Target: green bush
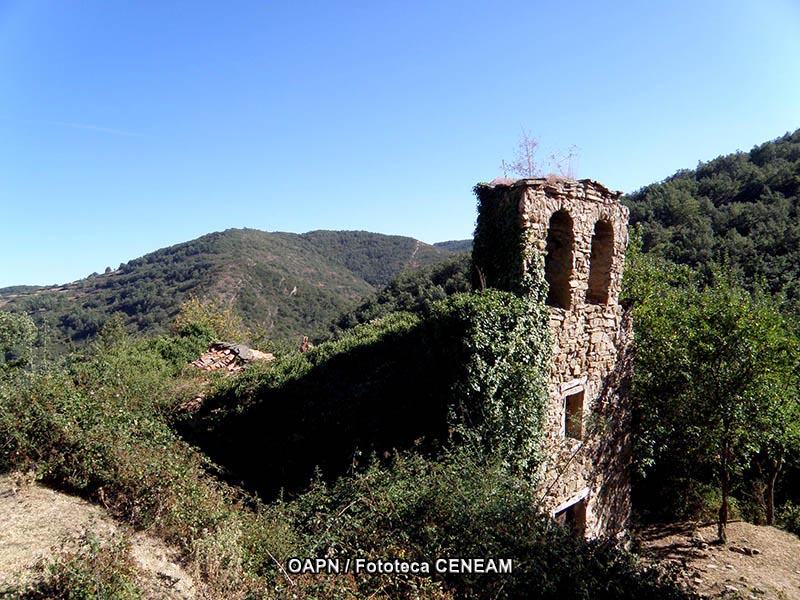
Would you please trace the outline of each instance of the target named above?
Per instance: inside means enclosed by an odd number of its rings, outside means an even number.
[[[777,521],[780,527],[796,535],[800,536],[800,505],[791,502],[787,502],[778,510]]]
[[[0,311],[0,369],[22,366],[26,365],[31,359],[33,344],[36,338],[36,328],[32,319],[25,314]]]
[[[226,502],[227,489],[205,475],[211,463],[169,428],[165,416],[170,403],[170,368],[156,352],[144,352],[141,345],[107,350],[97,356],[84,357],[72,364],[69,371],[54,369],[46,373],[19,372],[0,380],[0,471],[35,468],[39,478],[51,484],[99,500],[137,526],[154,528],[167,538],[185,547],[198,532],[223,520],[228,510]]]
[[[546,405],[545,375],[548,371],[549,342],[545,310],[535,299],[492,290],[474,294],[456,294],[434,305],[428,318],[398,312],[369,324],[357,326],[335,341],[324,343],[305,353],[289,354],[269,365],[222,382],[183,429],[189,437],[251,489],[270,499],[283,488],[293,493],[305,488],[318,466],[329,482],[363,461],[359,457],[375,452],[380,456],[398,449],[416,448],[432,455],[449,443],[467,444],[489,455],[498,455],[513,472],[532,478],[538,464],[541,425]]]
[[[447,452],[434,462],[412,453],[397,455],[389,467],[375,463],[363,473],[341,479],[331,486],[319,481],[306,493],[289,503],[271,505],[274,518],[289,524],[298,538],[280,554],[254,552],[251,560],[266,572],[272,572],[280,594],[294,593],[300,598],[376,597],[395,598],[496,598],[500,599],[559,598],[687,598],[676,585],[674,574],[645,567],[632,555],[618,549],[613,540],[583,541],[541,515],[536,488],[511,475],[500,462],[487,462],[485,457],[464,448]],[[370,560],[434,561],[438,558],[483,557],[510,559],[514,567],[511,574],[361,574],[351,580],[324,575],[299,577],[292,586],[277,569],[275,560],[284,563],[289,556],[342,559],[360,557]],[[345,587],[350,596],[332,587],[336,584]]]

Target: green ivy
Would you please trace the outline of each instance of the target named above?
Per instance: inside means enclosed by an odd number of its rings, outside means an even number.
[[[549,368],[549,339],[545,311],[533,294],[518,296],[490,289],[481,293],[457,295],[450,300],[436,305],[433,316],[433,325],[450,335],[460,371],[451,387],[451,421],[463,440],[482,448],[490,454],[500,456],[507,466],[520,473],[532,474],[540,456],[540,442],[547,401],[546,381]]]
[[[473,248],[473,286],[476,290],[491,287],[520,293],[524,291],[524,267],[529,253],[518,210],[518,194],[511,193],[504,187],[492,187],[480,183],[474,189],[479,205]]]

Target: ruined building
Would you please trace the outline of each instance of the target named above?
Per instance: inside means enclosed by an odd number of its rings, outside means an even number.
[[[593,180],[538,179],[502,180],[476,186],[480,209],[473,256],[478,282],[483,285],[524,294],[523,275],[530,269],[542,269],[549,286],[547,301],[552,342],[552,363],[544,444],[546,459],[541,471],[541,487],[545,509],[561,522],[569,523],[587,537],[621,534],[625,530],[630,512],[630,414],[627,404],[630,373],[630,315],[618,304],[627,238],[628,209],[619,203],[620,192],[612,192]]]

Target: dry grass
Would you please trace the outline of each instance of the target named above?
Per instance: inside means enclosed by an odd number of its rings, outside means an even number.
[[[38,575],[37,565],[48,561],[56,550],[69,544],[69,540],[78,540],[87,530],[104,540],[126,534],[125,530],[106,514],[104,510],[81,499],[51,490],[26,481],[22,486],[17,475],[0,475],[0,593],[6,586],[30,584]],[[140,585],[146,597],[168,600],[192,600],[197,596],[194,581],[177,561],[177,552],[152,537],[139,533],[131,536],[131,553],[138,569],[143,573]]]

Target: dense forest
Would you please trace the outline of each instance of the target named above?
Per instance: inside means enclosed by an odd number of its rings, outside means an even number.
[[[181,304],[191,297],[214,300],[234,310],[257,339],[296,343],[305,335],[313,337],[323,332],[326,325],[340,313],[402,273],[438,262],[449,255],[448,251],[406,237],[357,232],[314,231],[305,234],[271,233],[245,229],[213,233],[192,241],[165,248],[74,283],[54,287],[17,286],[0,290],[0,309],[30,314],[47,337],[51,349],[64,350],[92,338],[112,314],[121,314],[131,329],[144,334],[163,333],[177,314]]]
[[[750,290],[756,285],[764,285],[773,296],[784,294],[795,310],[800,306],[800,130],[743,152],[723,156],[699,165],[695,170],[682,170],[662,182],[648,186],[622,199],[630,208],[630,223],[640,227],[644,252],[663,257],[673,262],[697,268],[707,275],[711,264],[724,264],[735,272]]]

